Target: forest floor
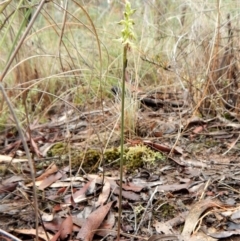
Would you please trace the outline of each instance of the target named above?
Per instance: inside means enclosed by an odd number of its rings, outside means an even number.
[[[51,115],[47,123],[32,122],[27,137],[27,139],[36,169],[36,181],[38,202],[39,224],[38,233],[40,240],[116,240],[117,230],[118,208],[122,206],[121,229],[121,240],[149,240],[153,241],[170,240],[239,240],[239,220],[240,216],[239,195],[240,165],[239,152],[240,123],[236,116],[229,111],[227,119],[217,116],[207,119],[194,115],[188,99],[182,92],[155,91],[147,94],[143,93],[139,95],[140,109],[134,115],[137,121],[136,134],[131,134],[126,128],[122,201],[119,204],[119,192],[120,124],[116,117],[119,113],[119,103],[108,102],[101,108],[91,107],[68,109]],[[0,164],[1,170],[0,197],[0,240],[30,240],[36,237],[36,219],[33,204],[32,180],[22,144],[17,132],[10,128],[2,132]]]

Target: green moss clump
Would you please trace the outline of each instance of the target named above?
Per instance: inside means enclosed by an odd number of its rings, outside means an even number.
[[[124,162],[128,170],[139,168],[144,166],[144,157],[146,154],[144,149],[140,148],[140,146],[135,146],[137,147],[130,147],[127,151],[125,155]]]
[[[130,146],[125,155],[125,164],[128,169],[134,169],[142,167],[145,165],[149,165],[147,164],[153,165],[159,160],[163,160],[164,158],[164,156],[160,153],[152,150],[146,146],[142,145],[136,145],[138,146],[131,147]]]
[[[94,149],[90,149],[85,152],[72,148],[71,149],[71,157],[72,167],[75,168],[79,168],[82,164],[82,168],[86,171],[94,170],[101,157],[101,155],[100,151]],[[69,161],[68,154],[69,148],[66,143],[60,143],[62,142],[55,144],[52,148],[48,153],[48,156],[60,156],[62,161],[64,161],[63,164]]]
[[[167,218],[174,217],[176,212],[175,208],[173,208],[175,207],[167,203],[165,204],[161,207],[161,215],[163,218]]]
[[[79,156],[80,161],[83,161],[84,159],[83,167],[92,167],[96,166],[98,162],[99,162],[101,158],[101,154],[100,151],[92,149],[87,150],[86,152],[82,152]]]
[[[136,145],[138,146],[130,147],[125,149],[124,158],[124,164],[129,171],[134,170],[137,168],[144,167],[142,166],[151,164],[149,165],[155,164],[157,160],[162,160],[165,158],[158,152],[156,152],[152,150],[146,146],[142,145]],[[104,155],[104,159],[105,159],[107,163],[112,163],[112,166],[119,166],[120,154],[120,149],[118,148],[113,148],[105,151]],[[115,162],[113,162],[117,160],[119,161]]]
[[[107,149],[104,153],[104,158],[107,163],[111,163],[119,159],[120,157],[120,150],[117,148],[110,148],[112,149]],[[119,163],[119,162],[120,161],[116,162]]]
[[[58,142],[60,143],[56,143],[48,152],[48,156],[52,157],[55,156],[60,156],[66,154],[68,150],[67,148],[67,144],[62,142]]]
[[[158,160],[163,160],[164,156],[160,153],[152,150],[146,146],[142,145],[138,145],[133,147],[129,147],[125,149],[124,158],[124,164],[126,168],[129,171],[135,170],[136,168],[140,168],[144,166],[155,165]],[[86,151],[80,151],[75,149],[71,149],[71,160],[73,168],[77,168],[82,165],[82,168],[86,171],[94,171],[102,157],[102,153],[96,149],[90,149]],[[103,155],[106,164],[108,164],[113,167],[119,167],[120,159],[120,148],[110,148],[105,151]],[[58,143],[47,153],[51,156],[61,156],[62,161],[65,158],[68,162],[68,152],[69,148],[66,143]]]

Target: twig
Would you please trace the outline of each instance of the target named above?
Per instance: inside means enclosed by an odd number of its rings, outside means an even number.
[[[135,235],[137,235],[139,229],[142,224],[143,221],[147,212],[148,208],[152,201],[154,197],[158,190],[158,188],[156,187],[152,195],[151,196],[151,197],[148,202],[146,208],[145,206],[145,210],[142,216],[138,226],[136,230],[135,231]]]
[[[236,144],[240,138],[240,134],[239,134],[235,141],[232,143],[231,144],[228,150],[226,151],[222,154],[223,156],[227,154]]]

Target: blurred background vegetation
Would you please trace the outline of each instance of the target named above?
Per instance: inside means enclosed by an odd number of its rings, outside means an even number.
[[[20,119],[24,123],[27,114],[31,121],[38,120],[44,122],[50,114],[61,112],[70,105],[76,106],[80,110],[96,109],[112,103],[115,97],[111,91],[112,86],[120,86],[122,62],[122,45],[119,39],[121,35],[121,26],[117,24],[122,18],[125,2],[118,0],[98,0],[80,1],[64,0],[62,1],[46,1],[42,10],[4,79],[3,83]],[[131,0],[132,7],[137,10],[134,16],[136,37],[135,46],[130,50],[128,68],[128,80],[130,85],[145,91],[153,90],[172,91],[187,91],[192,110],[201,115],[225,114],[227,110],[238,114],[239,106],[238,93],[239,71],[239,39],[240,3],[236,0],[189,1],[185,0],[144,0]],[[0,3],[0,71],[4,69],[20,37],[24,32],[32,15],[38,6],[39,0],[8,0]],[[1,126],[10,125],[7,108],[2,99],[0,121]],[[28,114],[23,106],[23,100],[27,103]]]

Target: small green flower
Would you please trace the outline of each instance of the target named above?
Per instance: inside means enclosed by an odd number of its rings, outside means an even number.
[[[121,40],[124,45],[132,45],[131,40],[135,40],[136,38],[134,33],[133,30],[134,21],[129,17],[135,13],[136,9],[132,9],[131,6],[130,2],[127,1],[125,6],[124,19],[119,22],[118,24],[123,25],[124,28],[123,29],[121,32],[122,34]]]

